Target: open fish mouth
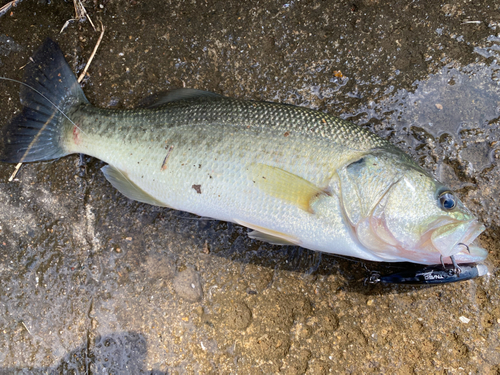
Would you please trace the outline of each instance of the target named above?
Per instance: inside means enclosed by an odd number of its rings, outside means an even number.
[[[451,257],[452,255],[457,263],[475,263],[484,260],[487,255],[487,251],[478,245],[473,243],[476,239],[486,228],[475,219],[468,221],[462,221],[454,222],[437,227],[430,232],[430,241],[432,245],[437,251],[437,255],[446,263],[452,263]]]
[[[457,220],[446,217],[442,217],[434,221],[422,235],[419,241],[414,245],[400,243],[394,236],[383,220],[373,217],[369,220],[364,221],[356,228],[359,239],[368,246],[371,246],[373,252],[387,261],[409,261],[428,265],[444,263],[453,263],[451,256],[459,263],[477,263],[483,261],[487,255],[487,251],[479,245],[475,243],[476,239],[486,228],[475,219],[467,220]]]
[[[454,254],[455,261],[460,264],[461,263],[477,263],[483,261],[487,256],[487,252],[485,249],[478,245],[472,243],[467,246],[468,250],[466,249]],[[446,259],[443,261],[446,263],[451,262],[451,258],[449,261]]]

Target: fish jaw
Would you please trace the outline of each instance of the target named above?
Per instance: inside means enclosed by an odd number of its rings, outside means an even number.
[[[449,222],[447,217],[442,220],[438,220],[430,226],[429,230],[423,234],[420,242],[416,247],[422,254],[426,254],[427,264],[433,264],[442,263],[453,264],[452,255],[456,263],[476,263],[484,261],[488,254],[486,250],[480,246],[477,238],[486,228],[474,218],[466,221],[461,221]]]
[[[462,249],[460,252],[453,254],[455,260],[458,264],[463,263],[477,263],[481,262],[485,260],[487,256],[487,250],[476,244],[469,244],[468,247],[469,251],[466,249]],[[444,263],[452,263],[450,258],[444,259]]]
[[[476,239],[486,228],[475,219],[467,221],[450,223],[439,227],[431,231],[430,238],[432,244],[443,258],[454,256],[456,261],[463,263],[473,263],[484,260],[487,255],[486,250],[477,245],[471,245]]]
[[[487,256],[487,251],[476,243],[476,239],[486,228],[475,219],[466,221],[457,221],[450,223],[448,218],[438,220],[429,226],[431,228],[423,234],[420,241],[413,246],[399,242],[391,233],[383,217],[376,217],[372,216],[361,221],[354,228],[355,235],[362,245],[387,262],[401,262],[406,261],[428,265],[442,263],[452,263],[450,256],[454,256],[457,263],[475,263],[483,261]]]

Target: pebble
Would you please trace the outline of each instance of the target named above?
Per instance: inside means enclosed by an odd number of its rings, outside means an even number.
[[[464,316],[460,316],[459,319],[462,323],[466,324],[470,322],[470,319]]]

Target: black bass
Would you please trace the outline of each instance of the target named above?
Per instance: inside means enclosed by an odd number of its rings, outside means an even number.
[[[292,244],[323,252],[345,255],[373,261],[407,261],[424,264],[436,264],[443,260],[472,264],[486,258],[486,250],[472,243],[485,228],[452,192],[392,144],[365,129],[325,113],[290,105],[233,99],[204,91],[185,89],[175,91],[146,108],[127,110],[100,109],[90,105],[58,46],[48,39],[26,67],[25,83],[20,93],[23,110],[0,132],[0,161],[13,163],[49,160],[81,152],[109,163],[102,171],[110,183],[128,198],[154,205],[168,207],[239,224],[251,229],[250,237],[275,244]]]

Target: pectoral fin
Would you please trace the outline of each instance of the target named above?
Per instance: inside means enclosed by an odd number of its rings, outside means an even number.
[[[103,173],[106,178],[111,184],[116,189],[125,196],[130,199],[149,204],[157,206],[165,207],[169,207],[169,206],[153,197],[128,178],[127,174],[110,165],[107,165],[101,169]]]
[[[327,194],[324,190],[320,188],[308,181],[294,174],[279,168],[257,163],[259,164],[252,164],[249,169],[252,180],[261,190],[274,197],[281,199],[297,206],[303,210],[312,213],[311,204],[313,200],[322,194]]]
[[[280,245],[300,245],[301,241],[297,237],[277,231],[273,230],[257,225],[253,224],[240,220],[233,220],[238,224],[254,230],[247,235],[251,238],[255,239],[273,244]]]

